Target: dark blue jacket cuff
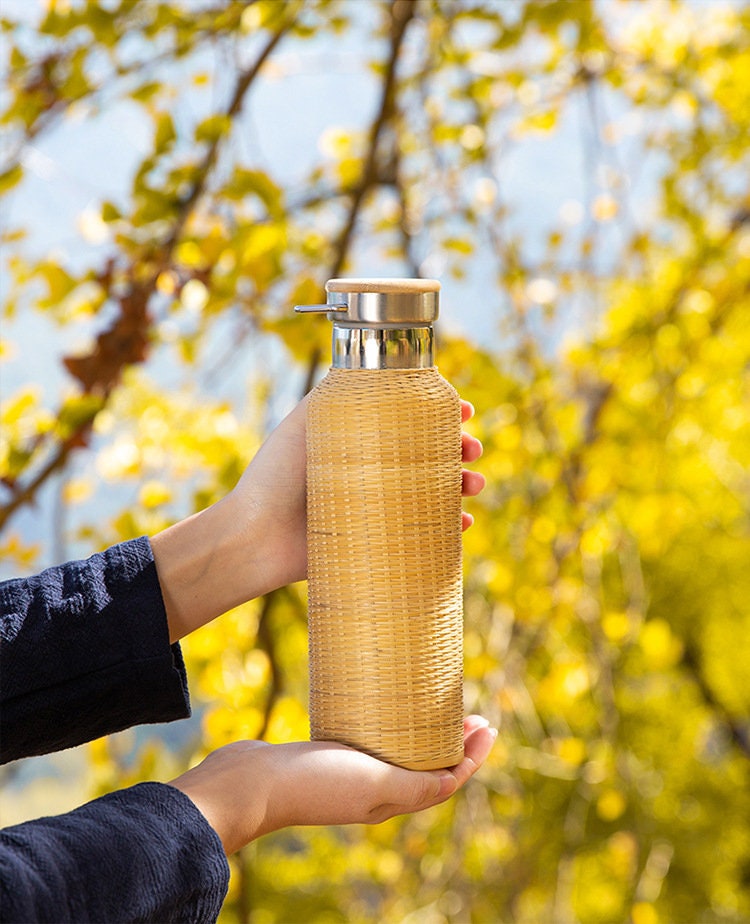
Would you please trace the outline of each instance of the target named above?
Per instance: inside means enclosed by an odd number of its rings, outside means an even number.
[[[51,568],[31,578],[8,581],[0,585],[0,708],[2,715],[0,762],[67,748],[137,724],[163,722],[189,716],[190,710],[185,669],[179,645],[170,646],[166,614],[150,543],[143,537],[115,546],[87,559]]]
[[[193,922],[203,924],[216,921],[228,888],[229,870],[219,837],[189,798],[177,789],[161,783],[145,783],[101,797],[67,814],[28,822],[0,831],[0,919],[4,922],[113,922]]]

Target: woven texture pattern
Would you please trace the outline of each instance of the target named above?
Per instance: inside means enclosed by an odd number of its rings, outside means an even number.
[[[321,740],[338,740],[405,768],[429,769],[454,765],[463,757],[461,502],[461,440],[460,403],[456,392],[434,368],[418,370],[331,370],[311,395],[307,433],[308,485],[308,555],[311,737]]]

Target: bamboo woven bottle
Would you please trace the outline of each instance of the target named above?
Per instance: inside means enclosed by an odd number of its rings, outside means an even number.
[[[325,311],[334,322],[332,367],[310,397],[307,433],[309,628],[311,738],[345,743],[411,770],[454,766],[463,757],[461,497],[461,425],[459,396],[433,365],[433,322],[438,315],[439,282],[420,279],[336,279],[328,281],[326,306],[298,306],[297,311]]]

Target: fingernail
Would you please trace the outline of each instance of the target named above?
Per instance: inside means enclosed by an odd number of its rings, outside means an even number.
[[[474,760],[478,767],[487,759],[495,744],[497,737],[497,730],[493,728],[487,729],[490,733],[489,740],[485,737],[483,743],[478,752],[474,754]]]

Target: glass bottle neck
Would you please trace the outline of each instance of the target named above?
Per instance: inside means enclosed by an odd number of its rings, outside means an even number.
[[[332,364],[333,368],[354,369],[408,369],[431,368],[434,364],[433,330],[431,326],[402,328],[394,327],[359,327],[346,324],[333,323]]]

